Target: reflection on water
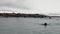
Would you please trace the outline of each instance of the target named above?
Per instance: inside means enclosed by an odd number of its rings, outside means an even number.
[[[60,20],[52,19],[40,18],[0,18],[0,34],[60,34]],[[47,24],[52,24],[50,25],[45,28],[44,26],[38,24],[46,23],[45,22],[49,23]]]

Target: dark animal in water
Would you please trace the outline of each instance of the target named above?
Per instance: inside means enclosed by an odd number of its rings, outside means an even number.
[[[45,26],[45,27],[50,24],[45,23],[43,24],[39,24]]]

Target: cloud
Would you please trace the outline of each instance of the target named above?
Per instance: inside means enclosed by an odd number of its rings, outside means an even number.
[[[54,13],[55,14],[55,13],[60,13],[60,0],[0,0],[0,6],[7,6],[7,7],[18,8],[17,11],[18,9],[23,9],[24,11],[21,12],[26,12],[26,13],[29,13],[30,12],[31,13],[47,14],[50,15],[49,13]],[[29,11],[29,10],[33,10],[33,11]],[[24,9],[27,9],[27,11],[25,10]],[[54,12],[56,12],[54,13]],[[10,9],[9,9],[10,10]],[[53,14],[52,15],[53,15]]]
[[[0,0],[0,6],[8,6],[16,8],[25,9],[32,9],[32,5],[33,5],[30,0]]]
[[[25,13],[29,14],[30,12],[30,14],[34,13],[34,11],[25,9],[21,9],[9,7],[0,7],[0,13]]]

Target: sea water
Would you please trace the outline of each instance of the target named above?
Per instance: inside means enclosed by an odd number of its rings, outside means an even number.
[[[54,17],[54,19],[42,18],[20,18],[22,17],[18,18],[13,17],[9,18],[1,17],[0,20],[0,34],[60,34],[60,19],[59,18],[55,19]],[[47,23],[51,25],[47,25],[46,27],[43,25],[39,25],[44,23]]]

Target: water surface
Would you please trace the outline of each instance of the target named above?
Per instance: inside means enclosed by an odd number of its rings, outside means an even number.
[[[15,17],[11,18],[7,18],[1,17],[0,20],[0,34],[60,34],[60,19],[59,18],[57,19],[54,18],[54,19],[41,18],[13,18]],[[48,25],[50,26],[45,27],[39,24],[41,24],[45,23],[45,22],[51,25]]]

